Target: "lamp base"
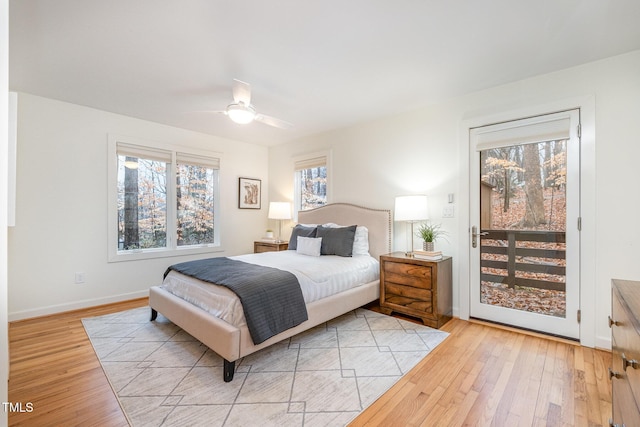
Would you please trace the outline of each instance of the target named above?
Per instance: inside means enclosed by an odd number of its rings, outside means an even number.
[[[410,250],[409,250],[405,252],[405,256],[409,258],[413,258],[414,256],[414,251],[413,253],[414,247],[414,238],[413,240],[414,234],[414,222],[416,221],[412,221],[410,222],[411,226],[411,245]]]
[[[275,243],[284,243],[284,242],[281,238],[281,234],[282,220],[278,220],[278,235],[275,241]]]

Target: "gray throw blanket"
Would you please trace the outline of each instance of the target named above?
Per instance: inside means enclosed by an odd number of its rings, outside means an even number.
[[[219,257],[181,263],[170,266],[165,272],[164,277],[172,270],[208,282],[227,287],[237,294],[242,304],[248,328],[254,344],[259,344],[283,331],[296,326],[308,319],[306,307],[298,280],[292,273],[274,268],[261,266],[223,257]]]

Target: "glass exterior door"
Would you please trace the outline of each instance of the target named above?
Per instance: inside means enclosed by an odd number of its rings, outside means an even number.
[[[471,188],[478,192],[474,195],[471,231],[472,286],[470,310],[471,316],[506,324],[574,338],[579,337],[579,170],[579,140],[577,136],[577,123],[578,115],[576,111],[513,122],[482,128],[471,135],[472,150],[473,180]]]

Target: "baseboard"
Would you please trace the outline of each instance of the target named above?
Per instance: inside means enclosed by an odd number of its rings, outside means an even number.
[[[612,347],[611,336],[607,336],[605,337],[596,337],[595,348],[603,350],[610,351]]]
[[[77,301],[68,303],[49,306],[26,310],[8,313],[8,320],[9,322],[44,316],[54,314],[86,308],[129,300],[146,297],[148,296],[148,290],[123,294],[100,298]]]

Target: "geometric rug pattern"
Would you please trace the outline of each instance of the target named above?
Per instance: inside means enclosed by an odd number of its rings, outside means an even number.
[[[370,405],[449,335],[445,332],[364,309],[355,310],[237,361],[234,379],[227,384],[222,380],[223,359],[160,314],[155,322],[149,321],[150,308],[143,307],[118,313],[83,319],[83,324],[110,383],[131,425],[137,426],[344,426]]]

